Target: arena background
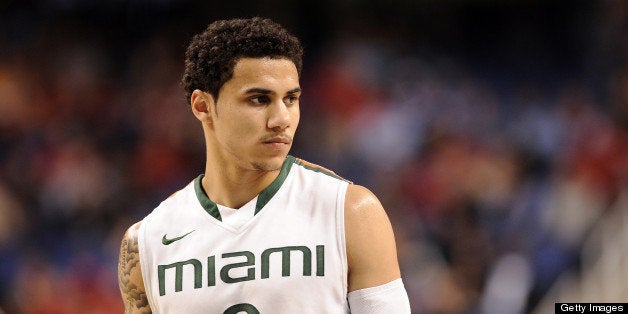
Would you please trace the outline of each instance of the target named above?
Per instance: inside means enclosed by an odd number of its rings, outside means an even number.
[[[272,17],[303,39],[306,50],[303,78],[302,121],[292,154],[332,169],[348,179],[370,188],[380,197],[394,224],[404,280],[415,313],[551,313],[555,302],[624,302],[628,301],[628,1],[351,0],[275,1],[82,1],[78,0],[0,1],[0,310],[9,313],[122,313],[115,266],[123,230],[203,170],[204,152],[201,130],[186,106],[179,83],[183,68],[183,51],[190,37],[216,18],[261,16]]]

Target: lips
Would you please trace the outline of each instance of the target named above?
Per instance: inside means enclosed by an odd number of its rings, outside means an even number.
[[[284,136],[269,136],[271,137],[264,138],[262,141],[263,143],[268,144],[289,144],[293,141],[292,140],[290,137]]]

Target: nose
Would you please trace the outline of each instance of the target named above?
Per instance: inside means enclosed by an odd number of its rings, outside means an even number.
[[[291,123],[291,110],[282,100],[273,102],[273,104],[267,107],[269,111],[268,122],[268,128],[275,130],[283,130],[289,127]]]

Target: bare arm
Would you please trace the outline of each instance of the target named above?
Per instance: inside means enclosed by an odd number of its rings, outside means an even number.
[[[400,272],[397,257],[396,246],[392,227],[386,212],[377,198],[372,192],[362,186],[350,184],[347,190],[345,202],[345,224],[347,255],[349,272],[348,277],[348,292],[381,285],[400,278]]]
[[[125,309],[125,313],[130,314],[145,314],[152,313],[145,291],[142,276],[139,253],[137,231],[141,223],[138,222],[129,228],[122,239],[120,250],[118,265],[118,281]]]

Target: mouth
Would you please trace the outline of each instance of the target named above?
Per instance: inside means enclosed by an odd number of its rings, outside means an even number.
[[[292,139],[286,136],[271,136],[273,137],[263,138],[262,143],[276,149],[282,149],[289,146],[291,144],[292,140]]]

